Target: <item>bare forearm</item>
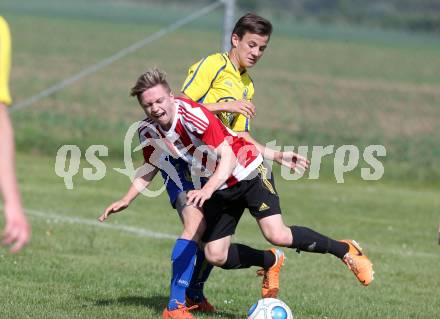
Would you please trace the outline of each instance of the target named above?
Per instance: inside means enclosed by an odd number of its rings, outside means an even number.
[[[237,113],[241,114],[249,118],[253,118],[256,114],[255,110],[255,106],[253,105],[251,101],[246,100],[242,99],[243,100],[236,100],[225,102],[226,101],[215,103],[203,103],[202,105],[208,109],[212,113],[217,114],[222,112]],[[181,92],[180,97],[186,98],[190,98]]]
[[[230,111],[226,109],[225,106],[226,103],[222,102],[224,103],[205,103],[201,105],[205,106],[211,113],[217,114],[225,111],[229,112]]]
[[[13,131],[10,119],[5,106],[0,103],[0,187],[5,204],[20,205],[20,201],[18,187],[15,172],[15,165],[14,142]]]
[[[225,109],[225,103],[203,103],[202,105],[207,108],[210,112],[216,114],[226,110]],[[190,99],[187,95],[181,92],[179,95],[179,97]]]
[[[133,181],[129,189],[125,195],[124,195],[123,199],[130,203],[146,188],[150,185],[151,182],[154,178],[158,171],[158,169],[154,167],[153,171],[150,172],[143,176],[136,177]]]
[[[249,142],[250,142],[255,145],[258,150],[262,155],[265,159],[273,161],[278,161],[281,159],[282,153],[279,151],[274,150],[264,146],[254,139],[249,133],[250,132],[237,132],[237,135],[244,138]]]
[[[213,175],[209,179],[203,188],[210,191],[211,193],[215,191],[222,186],[231,175],[236,166],[236,158],[230,146],[224,141],[225,145],[221,149],[219,154],[220,156],[220,160],[218,165]]]

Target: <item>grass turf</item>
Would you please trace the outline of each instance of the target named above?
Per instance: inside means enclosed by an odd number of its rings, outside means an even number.
[[[0,279],[2,283],[0,318],[157,318],[166,303],[170,270],[170,253],[174,240],[167,237],[159,239],[135,234],[125,231],[123,225],[178,236],[181,225],[164,196],[155,199],[140,197],[124,212],[111,217],[108,223],[120,228],[106,229],[83,221],[95,220],[109,202],[119,198],[127,189],[129,182],[127,178],[110,169],[121,166],[121,162],[107,161],[108,175],[100,181],[90,182],[76,176],[74,190],[66,191],[62,180],[53,173],[53,158],[19,155],[18,168],[25,206],[29,209],[33,230],[32,242],[20,255],[11,255],[2,250]],[[335,238],[354,238],[359,241],[374,263],[376,274],[374,283],[369,288],[363,288],[341,262],[331,256],[301,253],[286,249],[288,258],[281,276],[281,292],[279,297],[290,305],[298,318],[435,318],[440,305],[437,296],[440,291],[437,279],[440,275],[437,265],[440,261],[436,239],[436,229],[440,204],[438,194],[434,189],[414,189],[371,182],[348,182],[340,186],[330,181],[309,181],[289,182],[278,178],[277,183],[286,222],[309,226]],[[231,271],[215,269],[206,288],[207,297],[219,308],[219,314],[213,318],[245,318],[246,308],[258,299],[260,279],[255,277],[254,269]],[[235,240],[261,248],[269,247],[262,237],[253,219],[246,213],[239,226]],[[82,218],[78,220],[65,220],[66,217]]]

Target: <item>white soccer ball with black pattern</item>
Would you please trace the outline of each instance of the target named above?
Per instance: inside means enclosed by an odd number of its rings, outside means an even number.
[[[248,319],[294,319],[293,315],[289,307],[282,301],[278,299],[272,298],[263,298],[265,299],[260,299],[257,303],[253,304],[248,311]]]

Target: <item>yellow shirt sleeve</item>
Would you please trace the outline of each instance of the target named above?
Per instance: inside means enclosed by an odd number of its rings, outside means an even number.
[[[203,59],[190,67],[188,73],[187,77],[182,87],[181,91],[192,100],[202,103],[204,98],[209,90],[212,84],[220,73],[226,66],[226,61],[221,54],[213,54]]]
[[[12,101],[9,90],[9,79],[10,67],[11,59],[10,61],[11,49],[11,39],[8,25],[5,19],[0,15],[0,102],[7,105],[11,105]]]

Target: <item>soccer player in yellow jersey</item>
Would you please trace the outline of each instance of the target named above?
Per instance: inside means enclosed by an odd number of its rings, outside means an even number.
[[[247,70],[255,65],[262,56],[268,44],[272,30],[272,25],[269,21],[255,14],[246,14],[237,21],[231,36],[231,48],[229,52],[213,54],[201,60],[190,67],[187,77],[181,89],[181,95],[194,101],[201,103],[220,118],[224,125],[254,144],[265,158],[294,169],[305,169],[309,166],[307,159],[292,152],[280,152],[265,147],[250,136],[250,120],[255,114],[255,107],[251,101],[254,95],[254,84]],[[201,308],[211,308],[203,294],[203,286],[209,275],[212,266],[200,261],[205,259],[202,251],[199,251],[193,277],[187,292],[189,305],[196,304]],[[265,270],[264,275],[262,295],[266,295],[264,286],[275,286],[266,288],[278,291],[278,280],[272,280],[272,283],[265,279],[269,275],[273,274]],[[184,163],[178,165],[184,168]]]
[[[231,48],[229,52],[212,54],[191,66],[182,88],[182,95],[201,103],[222,120],[223,124],[254,144],[266,159],[273,160],[292,169],[299,168],[305,169],[309,166],[306,158],[299,156],[293,152],[279,152],[265,147],[252,138],[250,134],[251,127],[250,120],[255,114],[255,107],[252,102],[254,91],[254,86],[247,69],[254,66],[262,56],[268,44],[273,27],[269,21],[255,14],[246,14],[237,21],[231,36]]]
[[[0,15],[0,188],[4,203],[4,209],[6,221],[6,225],[3,234],[3,244],[8,245],[12,245],[11,252],[18,252],[28,241],[30,237],[30,228],[22,208],[15,174],[13,130],[6,107],[11,104],[11,98],[9,93],[8,82],[10,66],[10,59],[11,43],[10,34],[7,22]]]
[[[256,146],[265,159],[273,160],[292,169],[307,169],[309,164],[308,160],[293,152],[281,152],[270,149],[257,142],[250,134],[250,120],[255,114],[255,106],[251,103],[254,93],[254,86],[247,70],[256,64],[263,55],[268,44],[272,31],[272,26],[269,21],[255,14],[247,14],[238,20],[232,32],[231,39],[231,48],[229,52],[212,54],[191,66],[181,91],[182,96],[201,103],[220,118],[223,124]],[[305,227],[293,226],[288,231],[283,225],[281,214],[260,219],[259,226],[265,234],[272,234],[267,237],[272,244],[291,248],[289,244],[293,238],[294,246],[299,245],[296,249],[323,253],[329,252],[342,259],[350,251],[355,250],[351,243],[334,241]],[[209,275],[209,268],[201,268],[196,264],[193,275],[187,294],[190,298],[196,300],[195,304],[200,304],[200,300],[206,299],[203,294],[203,285]],[[262,295],[266,295],[266,291],[271,290],[278,292],[278,274],[280,267],[276,262],[274,266],[258,273],[264,276],[263,280]],[[217,251],[209,254],[210,260],[216,260],[222,256],[221,252]],[[350,268],[363,284],[368,284],[372,279],[371,272],[367,272],[369,281],[362,281],[356,271]],[[273,175],[265,181],[273,188]],[[307,241],[316,245],[306,246]],[[326,242],[333,244],[326,247]],[[270,209],[266,206],[259,209]]]

